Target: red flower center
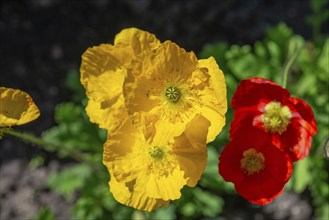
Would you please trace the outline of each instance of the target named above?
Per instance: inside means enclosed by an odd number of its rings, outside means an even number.
[[[290,122],[290,120],[292,116],[290,109],[286,106],[282,106],[280,102],[276,102],[275,101],[268,103],[265,107],[265,112],[262,116],[263,125],[267,133],[268,132],[273,133],[277,133],[281,134],[286,131],[287,128]]]
[[[265,159],[263,154],[261,152],[257,152],[254,148],[250,148],[250,149],[244,151],[243,154],[243,158],[240,160],[241,168],[249,175],[256,173],[257,173],[264,168],[264,163]]]

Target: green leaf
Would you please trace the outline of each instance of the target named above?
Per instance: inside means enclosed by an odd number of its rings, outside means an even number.
[[[53,212],[48,208],[43,207],[41,208],[40,209],[37,215],[33,220],[55,220],[55,217]]]
[[[80,119],[81,121],[82,113],[82,109],[80,106],[76,106],[75,104],[69,102],[67,103],[63,103],[56,106],[55,111],[55,119],[57,123],[72,123]]]
[[[91,168],[87,165],[83,164],[79,164],[66,169],[58,173],[51,174],[48,179],[48,183],[49,187],[58,192],[64,195],[67,199],[71,199],[72,193],[77,190],[78,190],[83,186],[84,182],[87,178],[89,178],[92,173],[92,172]]]
[[[306,157],[306,158],[302,160],[295,163],[294,170],[294,174],[295,180],[294,185],[293,187],[295,192],[301,193],[304,191],[311,181],[311,176],[309,172],[311,170],[309,162],[309,157]]]
[[[206,191],[202,191],[200,188],[196,188],[192,191],[195,195],[195,197],[200,204],[198,205],[201,205],[202,214],[208,217],[214,217],[221,213],[223,208],[224,202],[222,198],[215,194]]]
[[[329,78],[329,38],[327,38],[323,46],[321,53],[318,58],[317,61],[317,65],[323,70],[323,74],[320,75],[321,79],[328,82]]]
[[[78,103],[79,103],[84,99],[86,98],[85,91],[85,90],[80,82],[80,76],[79,71],[75,70],[77,69],[73,69],[69,71],[64,82],[66,87],[70,90],[71,90],[71,96],[74,101]]]
[[[45,158],[41,155],[37,155],[35,156],[30,160],[29,164],[29,168],[33,170],[43,165],[44,163]]]
[[[271,42],[275,43],[278,47],[278,49],[273,49],[276,50],[280,49],[280,56],[276,55],[281,58],[280,63],[284,63],[284,61],[286,57],[285,56],[287,53],[288,43],[290,39],[293,35],[293,33],[292,29],[287,26],[286,24],[281,22],[277,25],[273,27],[269,27],[266,31],[266,35],[265,40],[267,42]]]
[[[162,220],[175,219],[176,217],[175,211],[175,207],[171,205],[168,206],[163,208],[161,208],[152,213],[152,219]]]

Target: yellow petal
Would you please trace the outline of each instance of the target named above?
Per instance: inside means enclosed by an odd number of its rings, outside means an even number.
[[[178,161],[181,168],[185,174],[184,176],[188,179],[187,185],[191,187],[195,186],[199,180],[206,166],[207,162],[207,152],[206,139],[208,130],[210,123],[206,118],[201,115],[197,115],[187,126],[183,134],[175,138],[174,146],[173,151]]]
[[[146,157],[143,153],[143,148],[149,146],[149,144],[145,140],[143,136],[131,123],[130,119],[128,117],[122,122],[122,126],[118,128],[115,132],[108,132],[108,137],[103,149],[103,162],[106,167],[110,170],[112,170],[112,175],[120,182],[129,182],[137,178],[138,175],[146,170],[145,165],[143,162],[144,157]]]
[[[35,104],[30,96],[26,93],[20,90],[2,87],[0,87],[0,126],[8,126],[19,125],[27,123],[34,120],[39,117],[40,113],[38,108]]]
[[[226,85],[224,75],[222,71],[219,68],[214,58],[210,57],[211,58],[199,60],[199,69],[204,72],[208,73],[210,75],[209,86],[199,91],[199,93],[202,105],[197,105],[195,106],[198,111],[202,113],[202,115],[210,121],[211,125],[209,128],[209,131],[207,139],[207,143],[213,141],[220,132],[225,124],[225,114],[227,110],[227,106]]]
[[[84,53],[80,70],[81,74],[81,81],[85,88],[89,99],[88,105],[86,109],[88,115],[91,121],[98,124],[102,128],[110,129],[120,123],[120,115],[123,110],[124,112],[124,106],[122,91],[122,86],[126,71],[120,67],[120,62],[114,57],[115,51],[114,47],[111,45],[104,45],[104,44],[97,47],[90,48]]]
[[[135,28],[131,28],[124,30],[116,36],[115,45],[106,44],[102,44],[96,47],[89,48],[82,56],[82,61],[80,69],[81,75],[81,84],[85,87],[89,101],[87,112],[92,122],[98,123],[100,127],[110,129],[120,123],[122,116],[120,116],[120,112],[125,112],[122,93],[122,87],[123,81],[126,75],[126,71],[125,66],[138,54],[149,48],[157,47],[156,46],[161,43],[153,35]]]
[[[111,179],[109,183],[110,190],[117,201],[125,205],[133,207],[133,208],[142,210],[147,211],[152,211],[158,208],[167,206],[169,205],[169,201],[149,197],[144,193],[146,192],[134,190],[135,191],[129,191],[129,189],[126,185],[125,183],[119,183],[115,178],[111,177]]]
[[[128,29],[123,29],[120,33],[116,35],[114,42],[114,45],[120,47],[131,49],[133,56],[136,56],[144,51],[158,47],[160,45],[160,41],[156,38],[156,36],[145,31],[135,28],[126,28]]]
[[[153,173],[147,176],[149,178],[138,178],[140,179],[140,183],[135,186],[138,190],[139,189],[145,188],[145,193],[149,196],[155,198],[166,200],[173,200],[178,199],[182,196],[180,191],[186,183],[187,181],[184,177],[184,172],[180,170],[178,166],[171,171],[171,173],[166,176],[160,176]],[[144,187],[147,186],[146,188]]]

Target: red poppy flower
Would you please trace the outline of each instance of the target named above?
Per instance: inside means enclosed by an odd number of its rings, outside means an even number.
[[[288,155],[273,145],[271,139],[267,136],[262,134],[263,132],[256,128],[252,127],[241,134],[240,138],[232,140],[224,149],[219,158],[219,172],[225,181],[233,182],[238,193],[246,199],[253,203],[264,205],[270,202],[282,193],[285,184],[290,178],[293,168],[292,162]]]
[[[240,134],[252,127],[256,127],[263,131],[264,135],[268,136],[272,139],[272,143],[280,149],[288,153],[291,159],[295,161],[302,159],[309,154],[312,141],[312,136],[317,132],[316,123],[312,110],[305,102],[299,99],[291,97],[288,91],[280,86],[268,80],[260,78],[252,78],[242,81],[232,99],[232,108],[236,110],[233,121],[231,125],[230,135],[231,139],[235,138],[239,138]]]

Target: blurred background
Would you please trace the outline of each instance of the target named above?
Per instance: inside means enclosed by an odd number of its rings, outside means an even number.
[[[329,79],[328,0],[188,0],[184,1],[166,0],[16,0],[0,0],[0,86],[20,89],[30,94],[41,111],[41,116],[35,121],[15,129],[38,136],[48,143],[55,143],[61,147],[34,145],[10,136],[3,137],[0,141],[0,220],[19,219],[176,219],[297,219],[329,219],[329,209],[328,160],[325,156],[325,143],[329,135]],[[117,203],[108,191],[107,183],[109,179],[107,172],[101,161],[102,145],[106,138],[106,132],[89,122],[84,112],[86,101],[84,91],[79,82],[79,69],[82,53],[89,47],[105,43],[113,43],[114,36],[125,27],[137,27],[155,34],[161,41],[172,40],[188,51],[194,51],[200,59],[214,56],[226,75],[229,102],[240,80],[253,76],[261,76],[281,83],[282,71],[289,60],[298,49],[302,48],[291,70],[287,89],[295,96],[303,99],[312,106],[317,120],[319,132],[314,138],[313,147],[309,157],[295,165],[295,171],[283,194],[272,203],[264,207],[250,204],[235,193],[233,185],[222,180],[217,171],[218,155],[228,141],[228,131],[233,113],[231,109],[227,114],[227,124],[222,132],[213,143],[209,144],[209,160],[205,173],[195,189],[184,188],[181,199],[172,203],[169,207],[150,213],[140,212]],[[74,156],[77,152],[87,155],[84,160]]]

